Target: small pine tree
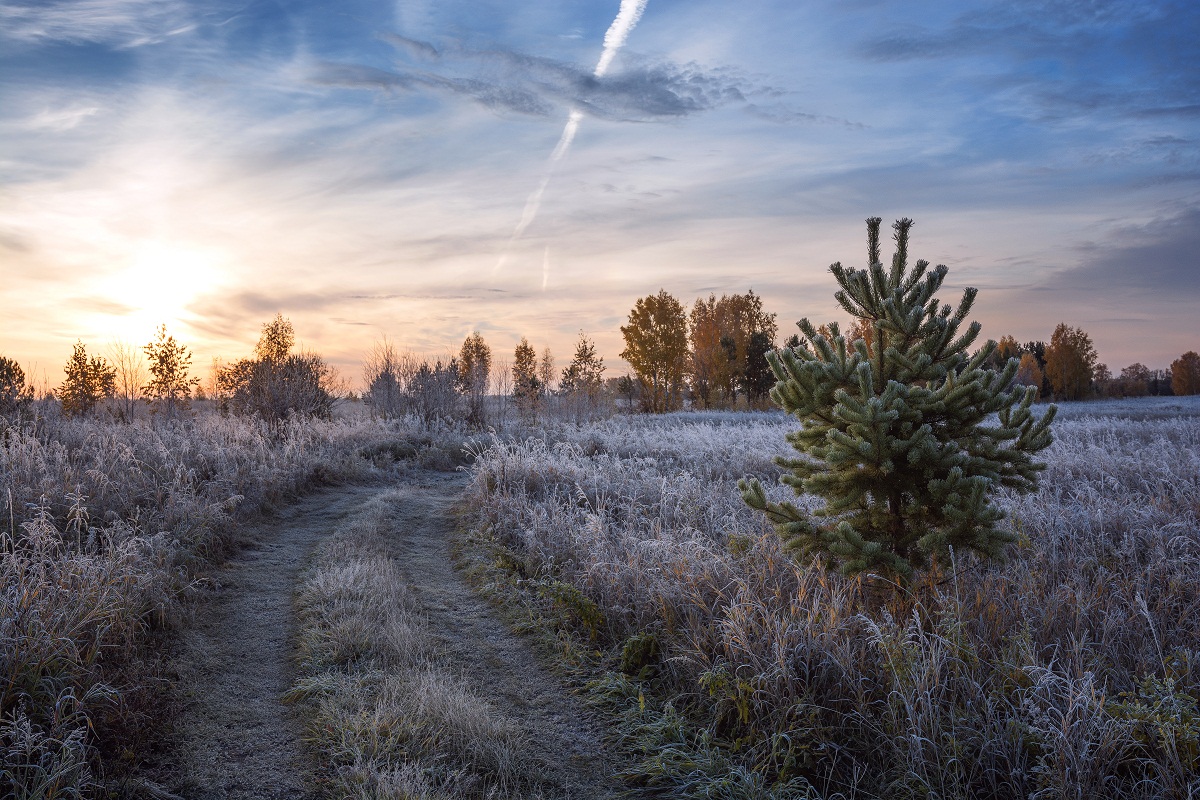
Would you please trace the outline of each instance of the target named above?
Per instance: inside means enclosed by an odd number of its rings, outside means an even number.
[[[512,369],[513,385],[512,393],[521,414],[527,416],[535,414],[538,409],[542,395],[542,385],[537,375],[537,353],[523,336],[515,349]]]
[[[89,359],[84,344],[78,340],[73,349],[73,354],[64,368],[66,379],[57,392],[64,413],[70,416],[87,414],[105,398],[112,396],[115,390],[116,371],[101,357],[97,356]]]
[[[26,385],[25,375],[21,367],[14,361],[0,355],[0,415],[16,415],[23,411],[32,402],[33,396],[32,387]]]
[[[1022,491],[1034,491],[1041,465],[1030,457],[1050,444],[1054,405],[1038,420],[1030,409],[1038,391],[1033,387],[1010,388],[1020,362],[1011,358],[999,372],[983,366],[997,345],[989,340],[973,357],[966,352],[981,330],[976,321],[959,333],[977,292],[968,287],[956,311],[934,298],[948,271],[945,266],[930,267],[924,259],[908,266],[908,218],[894,223],[896,250],[889,272],[879,259],[879,217],[868,221],[868,269],[847,269],[837,262],[829,268],[842,288],[835,296],[844,309],[871,326],[874,342],[848,341],[832,323],[824,335],[806,319],[797,323],[808,344],[772,352],[768,358],[777,380],[770,397],[802,424],[787,437],[802,457],[777,461],[791,472],[781,479],[799,494],[814,494],[825,503],[810,515],[790,503],[770,503],[756,480],[739,482],[746,503],[765,512],[790,550],[831,558],[846,575],[876,570],[904,578],[947,557],[952,549],[996,558],[1015,536],[997,526],[1004,514],[989,503],[988,492],[1000,484]]]
[[[580,331],[573,359],[561,374],[559,394],[564,398],[567,409],[578,424],[596,415],[602,404],[604,384],[603,374],[606,369],[602,357],[597,354],[594,342],[582,331]]]
[[[149,361],[150,380],[143,389],[146,396],[153,402],[156,409],[161,409],[169,417],[174,417],[177,411],[188,409],[192,389],[200,384],[199,378],[190,376],[191,354],[186,346],[178,343],[173,336],[167,334],[165,325],[161,325],[155,341],[148,344],[143,348]]]

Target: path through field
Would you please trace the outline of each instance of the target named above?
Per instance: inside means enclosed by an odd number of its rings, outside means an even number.
[[[271,798],[316,798],[317,766],[307,762],[300,716],[279,699],[295,680],[294,594],[314,546],[371,497],[397,488],[396,484],[336,487],[315,493],[244,533],[249,546],[211,576],[219,588],[201,598],[183,635],[175,669],[187,701],[176,719],[165,756],[150,771],[150,778],[186,800],[243,800]],[[560,798],[609,798],[597,733],[585,724],[578,702],[535,663],[530,648],[494,618],[486,602],[476,597],[450,564],[449,545],[453,524],[448,512],[463,487],[464,476],[417,472],[403,479],[404,498],[395,527],[395,552],[452,666],[526,728],[537,747],[529,756],[546,763],[547,784]]]

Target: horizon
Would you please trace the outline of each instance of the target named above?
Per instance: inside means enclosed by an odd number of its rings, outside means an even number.
[[[580,329],[594,341],[612,376],[625,371],[619,330],[637,299],[665,289],[690,308],[696,297],[756,291],[786,339],[799,318],[843,321],[827,265],[865,266],[865,217],[914,218],[911,255],[951,269],[939,299],[954,304],[967,285],[980,289],[973,313],[986,339],[1048,340],[1058,322],[1085,329],[1113,374],[1136,361],[1158,370],[1199,345],[1200,263],[1200,9],[1186,3],[923,3],[919,8],[874,2],[796,4],[767,0],[751,8],[677,0],[486,6],[463,2],[249,4],[182,0],[98,0],[25,6],[0,0],[0,176],[0,253],[7,318],[0,352],[56,387],[76,339],[101,356],[116,338],[141,348],[161,324],[193,353],[194,374],[205,375],[211,359],[249,356],[263,324],[280,312],[293,322],[298,342],[323,355],[357,386],[363,356],[383,337],[420,355],[452,354],[475,329],[508,361],[521,336],[565,367]]]

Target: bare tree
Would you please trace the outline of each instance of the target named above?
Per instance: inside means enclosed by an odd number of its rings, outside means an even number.
[[[363,373],[367,389],[365,398],[375,415],[386,418],[400,417],[405,411],[405,388],[415,369],[414,360],[410,354],[400,354],[392,342],[385,337],[380,341],[376,342],[364,362]]]
[[[510,362],[502,357],[495,365],[492,376],[492,387],[497,397],[497,413],[502,426],[507,420],[513,388],[513,371]]]
[[[145,360],[142,349],[122,340],[115,340],[108,346],[108,361],[115,370],[114,397],[115,402],[114,411],[121,420],[128,421],[136,417],[139,401],[142,397],[142,387],[146,384],[148,375]]]
[[[406,396],[409,407],[417,418],[427,427],[433,427],[455,418],[458,414],[460,396],[458,387],[460,376],[458,363],[452,356],[443,360],[439,359],[432,365],[426,360],[421,360],[411,378],[407,381]]]

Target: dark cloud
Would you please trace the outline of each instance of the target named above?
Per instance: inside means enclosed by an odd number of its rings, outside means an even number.
[[[762,106],[749,102],[745,107],[746,112],[755,117],[772,122],[783,123],[804,123],[841,126],[860,130],[865,129],[866,125],[840,118],[809,113],[780,106]]]
[[[1200,37],[1200,14],[1191,2],[1092,2],[1088,0],[1011,0],[964,13],[941,28],[916,28],[868,40],[858,50],[867,59],[884,62],[985,59],[1000,62],[972,71],[978,84],[993,82],[992,91],[1014,90],[1026,99],[1037,115],[1055,120],[1095,112],[1132,117],[1194,117],[1200,114],[1200,50],[1195,43]]]
[[[1086,243],[1078,247],[1081,257],[1078,266],[1058,272],[1037,289],[1071,293],[1096,292],[1114,296],[1127,291],[1147,292],[1168,299],[1176,300],[1186,297],[1200,299],[1200,207],[1193,207],[1172,215],[1159,218],[1141,226],[1117,226],[1103,241]]]
[[[347,64],[321,63],[313,72],[311,80],[319,85],[340,86],[351,88],[396,89],[412,90],[421,82],[417,77],[367,66]]]
[[[440,57],[440,51],[430,43],[413,39],[396,34],[386,33],[379,37],[411,57],[435,60]]]
[[[328,316],[332,310],[346,303],[346,295],[333,292],[322,292],[265,294],[260,292],[242,291],[219,296],[210,296],[199,299],[189,305],[187,310],[192,316],[188,325],[196,330],[217,338],[237,338],[238,332],[253,331],[256,337],[260,326],[278,313],[288,316],[294,313],[311,315],[315,313]]]
[[[723,106],[743,104],[759,117],[787,123],[853,123],[789,108],[779,102],[784,93],[727,69],[710,69],[694,63],[685,65],[627,57],[628,68],[599,79],[581,65],[509,50],[471,50],[457,47],[440,50],[431,44],[388,34],[382,38],[396,47],[399,60],[411,62],[389,70],[353,64],[322,63],[311,77],[318,84],[380,90],[426,91],[466,97],[489,108],[535,116],[551,116],[570,106],[594,117],[617,120],[650,121],[679,118]]]

